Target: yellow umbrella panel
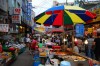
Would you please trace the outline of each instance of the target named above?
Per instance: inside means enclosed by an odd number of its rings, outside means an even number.
[[[40,18],[35,22],[37,22],[41,24],[42,24],[52,15],[48,15],[46,14]]]
[[[85,24],[85,23],[80,17],[73,13],[68,12],[70,11],[64,10],[64,25],[73,24],[81,23]]]

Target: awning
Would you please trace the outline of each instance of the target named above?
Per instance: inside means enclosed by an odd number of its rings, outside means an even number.
[[[56,32],[60,33],[58,32],[64,32],[64,30],[52,30],[52,33]]]

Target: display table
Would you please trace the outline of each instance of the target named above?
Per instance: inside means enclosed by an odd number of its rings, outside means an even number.
[[[100,63],[100,62],[97,61],[88,57],[81,55],[78,53],[73,52],[72,50],[67,48],[65,51],[62,51],[60,46],[52,46],[52,48],[39,48],[40,59],[41,58],[43,58],[44,61],[44,57],[45,58],[49,55],[50,59],[58,59],[59,60],[58,65],[59,65],[61,61],[68,61],[73,65],[71,66],[76,65],[77,66],[78,64],[82,64],[86,66],[88,66],[92,64],[92,65],[95,64],[99,65]],[[56,49],[60,50],[58,51],[53,51]],[[51,58],[50,56],[51,54],[52,56]],[[45,59],[45,61],[46,61],[46,60]]]
[[[80,63],[79,62],[82,64],[86,66],[87,65],[87,66],[95,64],[99,65],[100,63],[100,62],[93,59],[87,57],[74,52],[68,50],[65,52],[55,52],[55,55],[57,59],[59,59],[60,62],[66,60],[64,61],[68,61],[72,63],[72,66],[75,64],[76,66]],[[85,65],[85,64],[86,64],[86,65]]]

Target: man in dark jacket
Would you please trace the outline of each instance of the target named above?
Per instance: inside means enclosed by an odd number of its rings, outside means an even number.
[[[96,60],[100,61],[100,33],[97,33],[97,38],[94,39],[94,44],[95,48],[94,51]]]

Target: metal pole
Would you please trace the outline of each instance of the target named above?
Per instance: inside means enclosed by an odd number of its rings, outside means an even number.
[[[66,5],[68,5],[67,2],[67,0],[66,1]]]
[[[74,46],[74,35],[75,37],[74,32],[74,24],[73,26],[72,37],[72,50]]]

